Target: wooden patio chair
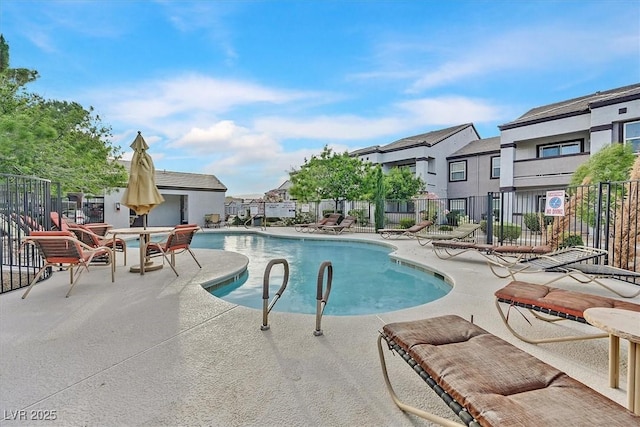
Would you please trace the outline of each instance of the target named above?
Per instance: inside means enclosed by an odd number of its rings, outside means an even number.
[[[202,268],[190,247],[193,237],[200,228],[195,224],[186,224],[176,226],[163,242],[150,242],[146,244],[145,253],[147,258],[162,256],[164,264],[165,258],[174,272],[178,277],[179,275],[175,267],[175,255],[187,251],[197,264],[199,268]],[[167,257],[170,253],[171,258]]]
[[[21,299],[25,299],[33,287],[48,268],[59,267],[70,272],[70,288],[65,296],[69,297],[83,270],[88,270],[91,262],[99,259],[111,267],[111,281],[114,282],[114,273],[111,249],[105,246],[97,247],[91,247],[81,242],[69,231],[35,231],[24,239],[22,250],[27,245],[32,245],[36,247],[45,262],[42,268],[38,271]],[[75,274],[73,268],[77,268]]]

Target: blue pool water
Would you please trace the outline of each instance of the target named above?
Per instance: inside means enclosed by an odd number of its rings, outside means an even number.
[[[208,289],[212,294],[229,302],[262,310],[262,296],[263,278],[267,264],[273,259],[284,258],[289,263],[290,275],[286,290],[274,307],[273,311],[316,314],[316,303],[317,277],[322,262],[330,261],[334,270],[331,291],[324,313],[330,315],[359,315],[393,311],[423,304],[441,298],[450,291],[451,286],[438,277],[418,269],[398,263],[389,258],[390,248],[379,245],[344,241],[285,238],[245,234],[198,233],[194,238],[192,248],[222,249],[243,254],[249,258],[248,272],[235,282],[222,286]],[[283,282],[283,265],[276,265],[271,269],[269,294],[271,300]],[[202,262],[216,262],[213,258]]]

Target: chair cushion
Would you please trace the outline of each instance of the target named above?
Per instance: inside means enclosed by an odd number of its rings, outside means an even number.
[[[636,311],[640,311],[640,305],[629,302],[601,296],[550,287],[542,285],[519,281],[513,281],[505,287],[495,292],[495,296],[503,302],[508,302],[512,301],[516,302],[545,308],[574,316],[579,318],[583,318],[583,311],[589,308],[596,307],[618,308]]]

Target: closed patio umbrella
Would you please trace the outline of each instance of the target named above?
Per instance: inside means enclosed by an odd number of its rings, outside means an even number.
[[[135,211],[137,215],[145,215],[143,222],[145,228],[147,224],[146,215],[154,208],[165,201],[157,188],[155,182],[155,168],[151,157],[147,152],[149,147],[139,132],[131,146],[134,150],[131,164],[128,185],[120,202]]]

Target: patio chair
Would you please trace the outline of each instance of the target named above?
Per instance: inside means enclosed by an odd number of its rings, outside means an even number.
[[[640,286],[640,273],[612,266],[606,265],[587,263],[572,263],[563,268],[558,269],[566,273],[562,276],[558,277],[544,284],[547,285],[567,277],[569,277],[583,284],[594,283],[606,289],[623,298],[632,298],[640,295],[640,288],[629,293],[619,291],[599,280],[604,278],[622,281],[631,285],[635,285]]]
[[[111,281],[114,282],[114,273],[111,249],[103,246],[99,247],[91,247],[81,242],[69,231],[34,231],[24,239],[22,249],[29,245],[36,247],[46,264],[37,272],[21,299],[25,299],[33,287],[47,269],[56,266],[70,271],[70,287],[66,295],[68,298],[78,281],[79,277],[84,270],[89,270],[89,265],[94,261],[99,260],[111,267]],[[75,274],[73,268],[77,268]]]
[[[327,225],[327,224],[319,226],[319,230],[326,232],[329,232],[335,234],[341,234],[347,231],[352,231],[352,227],[356,222],[356,217],[352,216],[346,216],[339,224],[335,225]]]
[[[507,329],[516,337],[525,342],[533,344],[603,338],[608,337],[607,333],[584,334],[580,335],[557,336],[546,338],[529,338],[517,332],[508,321],[513,314],[508,311],[515,306],[527,309],[534,318],[543,321],[553,323],[562,320],[572,320],[580,323],[589,324],[584,317],[584,311],[589,308],[599,307],[614,308],[640,312],[640,305],[622,300],[551,287],[544,285],[518,281],[512,281],[505,287],[495,292],[495,305]],[[499,304],[506,304],[508,308],[506,312]],[[545,316],[538,313],[546,314],[552,317]]]
[[[205,215],[205,227],[208,228],[212,227],[215,228],[219,228],[221,224],[221,219],[220,214],[209,214]]]
[[[342,218],[342,214],[338,213],[333,213],[314,223],[308,223],[294,224],[294,230],[301,232],[313,232],[319,229],[323,226],[337,225],[341,218]]]
[[[510,266],[506,266],[500,263],[487,259],[487,262],[493,274],[500,278],[504,278],[511,277],[512,280],[516,280],[516,275],[522,273],[556,272],[567,273],[567,265],[581,263],[603,257],[607,255],[607,251],[602,249],[584,246],[574,246],[563,248],[553,252],[532,257]],[[502,269],[506,269],[507,273],[502,273]]]
[[[179,275],[175,267],[175,255],[187,251],[197,264],[199,268],[202,268],[190,247],[194,234],[201,229],[195,224],[185,224],[183,225],[178,225],[172,230],[164,241],[160,242],[150,242],[146,244],[145,251],[145,255],[149,258],[162,256],[164,262],[166,259],[174,272],[178,277]],[[167,257],[170,253],[171,258]]]
[[[424,220],[419,223],[412,226],[406,229],[387,228],[379,229],[378,232],[382,238],[386,239],[403,237],[414,238],[416,237],[416,233],[420,233],[421,232],[432,225],[433,225],[433,222],[429,220]]]
[[[435,240],[467,240],[471,239],[475,232],[480,228],[480,224],[468,223],[459,226],[454,230],[447,232],[436,233],[416,234],[419,245],[423,246]]]
[[[95,233],[89,225],[68,224],[68,230],[75,234],[75,235],[80,241],[89,246],[94,248],[101,247],[107,247],[113,250],[115,249],[114,254],[114,265],[116,261],[115,256],[115,252],[122,252],[124,256],[123,264],[127,265],[127,248],[126,243],[123,239],[117,238],[106,238]]]
[[[456,257],[467,252],[474,253],[500,264],[505,267],[512,266],[525,259],[535,256],[551,253],[552,251],[551,247],[547,245],[505,245],[501,246],[497,245],[451,240],[444,240],[440,241],[433,241],[432,245],[435,255],[442,259],[448,259]]]
[[[562,425],[583,426],[630,426],[640,424],[639,416],[563,372],[474,324],[454,315],[447,315],[433,318],[385,324],[379,334],[377,345],[383,377],[392,400],[401,410],[442,426],[461,426],[455,422],[401,401],[391,385],[384,348],[401,356],[388,361],[392,363],[404,360],[411,368],[446,404],[467,426],[558,426]]]

